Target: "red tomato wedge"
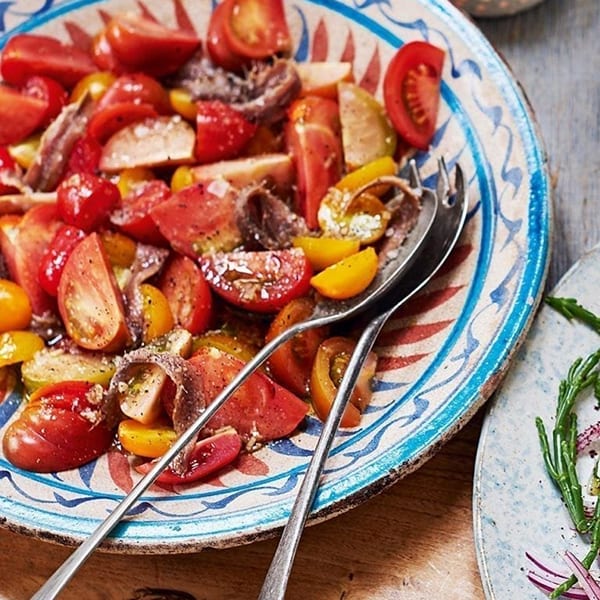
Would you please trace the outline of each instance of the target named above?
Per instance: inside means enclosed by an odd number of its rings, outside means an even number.
[[[116,102],[106,106],[93,114],[88,125],[88,131],[91,136],[102,144],[106,142],[115,133],[126,126],[136,122],[142,121],[147,118],[152,118],[159,115],[153,105],[148,103],[130,102]]]
[[[130,337],[125,319],[122,297],[103,245],[99,236],[95,231],[82,240],[72,251],[64,267],[58,288],[58,305],[60,314],[68,334],[81,347],[91,350],[102,350],[108,352],[121,350],[129,341]]]
[[[176,324],[188,330],[192,334],[196,335],[207,330],[212,320],[213,307],[212,292],[197,264],[188,257],[181,255],[173,255],[163,270],[159,283],[159,287],[165,296],[171,309]]]
[[[230,106],[220,101],[200,101],[195,104],[197,108],[196,119],[196,145],[195,154],[199,163],[209,163],[237,157],[257,131],[257,125],[247,120],[241,113]]]
[[[424,41],[414,41],[406,44],[399,49],[390,62],[385,75],[383,87],[385,106],[389,117],[400,136],[414,147],[426,151],[435,132],[440,99],[440,92],[444,52],[436,46]]]
[[[133,102],[139,104],[149,104],[153,106],[158,114],[169,114],[173,112],[170,103],[168,93],[164,87],[154,78],[142,73],[132,73],[122,75],[114,81],[102,96],[98,103],[97,109],[101,110],[112,104],[127,102]]]
[[[165,485],[177,485],[191,483],[206,478],[222,469],[233,462],[238,456],[242,447],[242,439],[234,430],[230,429],[204,439],[197,442],[191,454],[188,469],[184,474],[180,475],[169,467],[157,477],[156,482]],[[136,471],[142,474],[148,473],[158,461],[154,460],[135,466]]]
[[[61,111],[67,102],[67,93],[64,87],[57,81],[49,77],[38,75],[31,77],[26,81],[22,91],[25,95],[42,100],[46,103],[46,110],[41,123],[42,128],[47,126]]]
[[[142,71],[147,74],[158,77],[173,73],[183,65],[200,47],[200,40],[194,35],[183,31],[173,30],[140,15],[127,13],[116,17],[109,22],[105,31],[106,38],[117,59],[130,70]]]
[[[77,139],[71,151],[63,179],[67,179],[72,175],[78,173],[87,173],[96,174],[99,167],[99,163],[102,152],[102,147],[98,141],[89,135],[85,135]]]
[[[285,135],[287,147],[296,165],[297,175],[297,198],[298,210],[304,217],[309,228],[314,229],[318,227],[317,214],[321,200],[331,186],[338,182],[342,175],[343,153],[338,104],[332,100],[316,96],[308,96],[292,103],[288,111],[289,120],[286,125]]]
[[[308,412],[308,405],[286,389],[274,382],[262,372],[257,371],[230,397],[209,422],[208,427],[213,430],[228,426],[232,427],[247,441],[254,438],[260,441],[279,439],[293,433]],[[226,352],[211,347],[200,347],[194,355],[189,359],[189,363],[200,373],[204,386],[204,394],[207,399],[215,398],[244,365],[243,361]]]
[[[48,109],[48,104],[45,100],[35,97],[26,95],[4,85],[0,85],[0,145],[4,146],[20,142],[39,128],[45,120]]]
[[[96,67],[91,57],[86,53],[73,45],[65,44],[54,38],[46,36],[33,34],[18,34],[10,38],[2,51],[0,69],[2,76],[6,82],[18,86],[24,85],[28,78],[35,75],[41,75],[50,77],[69,89],[83,77],[95,71]]]
[[[113,431],[102,417],[102,395],[98,393],[98,388],[91,383],[78,381],[66,381],[60,383],[47,385],[38,390],[30,397],[24,410],[16,421],[9,426],[3,438],[3,447],[4,455],[14,466],[28,471],[41,472],[53,472],[76,468],[89,462],[107,451],[113,440]]]
[[[224,31],[224,19],[228,17],[230,8],[227,6],[227,2],[224,1],[217,4],[211,14],[206,35],[206,47],[212,61],[218,66],[224,69],[236,72],[240,70],[247,61],[242,57],[233,52],[228,46]]]
[[[230,303],[245,310],[262,313],[277,312],[293,299],[305,295],[310,290],[310,279],[312,275],[312,267],[302,250],[295,248],[281,250],[265,251],[242,251],[207,255],[201,258],[201,267],[208,283],[217,294]]]
[[[250,59],[263,59],[279,53],[288,54],[291,49],[291,39],[287,24],[282,0],[224,0],[222,21],[224,37],[228,47],[234,54]]]

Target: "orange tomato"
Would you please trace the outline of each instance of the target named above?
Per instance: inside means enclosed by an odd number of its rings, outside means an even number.
[[[174,326],[174,319],[168,302],[164,294],[156,287],[150,284],[145,283],[140,286],[143,298],[143,312],[145,325],[143,338],[144,342],[148,342],[170,331]]]
[[[119,441],[123,448],[129,452],[138,456],[150,458],[158,458],[164,454],[178,437],[171,425],[166,422],[160,421],[149,425],[141,423],[133,419],[125,419],[119,423],[118,430],[118,435]]]
[[[27,328],[30,322],[32,315],[32,310],[30,301],[24,289],[16,283],[6,279],[0,279],[0,332],[23,329]]]

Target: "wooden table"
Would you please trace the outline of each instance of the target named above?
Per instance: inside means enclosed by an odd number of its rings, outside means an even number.
[[[307,530],[297,558],[288,594],[289,600],[386,600],[400,598],[407,600],[482,600],[484,595],[477,568],[472,529],[471,493],[476,447],[483,416],[481,412],[442,451],[418,471],[349,513]],[[596,0],[547,0],[537,8],[512,18],[480,21],[480,27],[511,65],[516,78],[522,83],[537,116],[550,159],[555,189],[555,230],[552,262],[548,281],[550,288],[576,259],[600,239],[600,2]],[[124,557],[99,553],[90,560],[61,597],[71,599],[194,598],[198,600],[239,600],[256,598],[276,544],[273,540],[235,549],[180,556],[152,557]],[[13,600],[28,598],[69,554],[71,550],[38,542],[0,529],[0,598]],[[151,595],[143,588],[168,588],[182,592],[178,596]]]

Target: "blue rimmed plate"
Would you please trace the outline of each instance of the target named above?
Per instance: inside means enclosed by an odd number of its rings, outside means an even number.
[[[451,169],[459,161],[469,179],[470,211],[465,232],[449,263],[427,289],[391,321],[378,342],[379,364],[374,399],[359,429],[342,431],[337,439],[316,504],[316,521],[348,510],[418,467],[461,427],[494,390],[531,321],[540,298],[547,269],[551,223],[547,164],[529,108],[510,72],[479,31],[461,13],[444,0],[406,0],[402,3],[298,0],[286,3],[286,11],[295,42],[297,60],[353,60],[356,81],[380,97],[384,69],[398,46],[411,40],[426,39],[446,51],[438,128],[429,153],[418,154],[417,162],[428,183],[435,174],[438,156],[444,156]],[[148,490],[127,521],[116,529],[103,548],[114,551],[148,553],[194,551],[204,547],[233,546],[264,537],[285,523],[296,489],[321,427],[311,418],[303,429],[290,439],[272,444],[239,462],[236,468],[209,482],[168,493],[158,488]],[[53,475],[31,474],[14,468],[0,456],[0,520],[10,529],[68,544],[78,543],[97,526],[133,483],[131,474],[113,454],[81,469]],[[46,2],[38,11],[30,10],[31,2],[15,2],[4,9],[2,45],[14,31],[38,31],[68,39],[69,32],[93,34],[102,28],[105,16],[127,10],[146,10],[162,22],[175,26],[178,18],[188,17],[203,36],[212,4],[181,0],[107,1]],[[0,406],[0,426],[5,427],[21,400],[15,393]]]

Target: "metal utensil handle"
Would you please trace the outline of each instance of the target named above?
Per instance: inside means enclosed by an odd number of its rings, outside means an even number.
[[[385,312],[369,322],[360,338],[350,359],[328,416],[326,420],[294,503],[290,518],[285,527],[261,590],[259,600],[283,600],[301,535],[318,489],[318,484],[334,438],[343,414],[366,359],[374,344],[377,337],[387,318]]]

